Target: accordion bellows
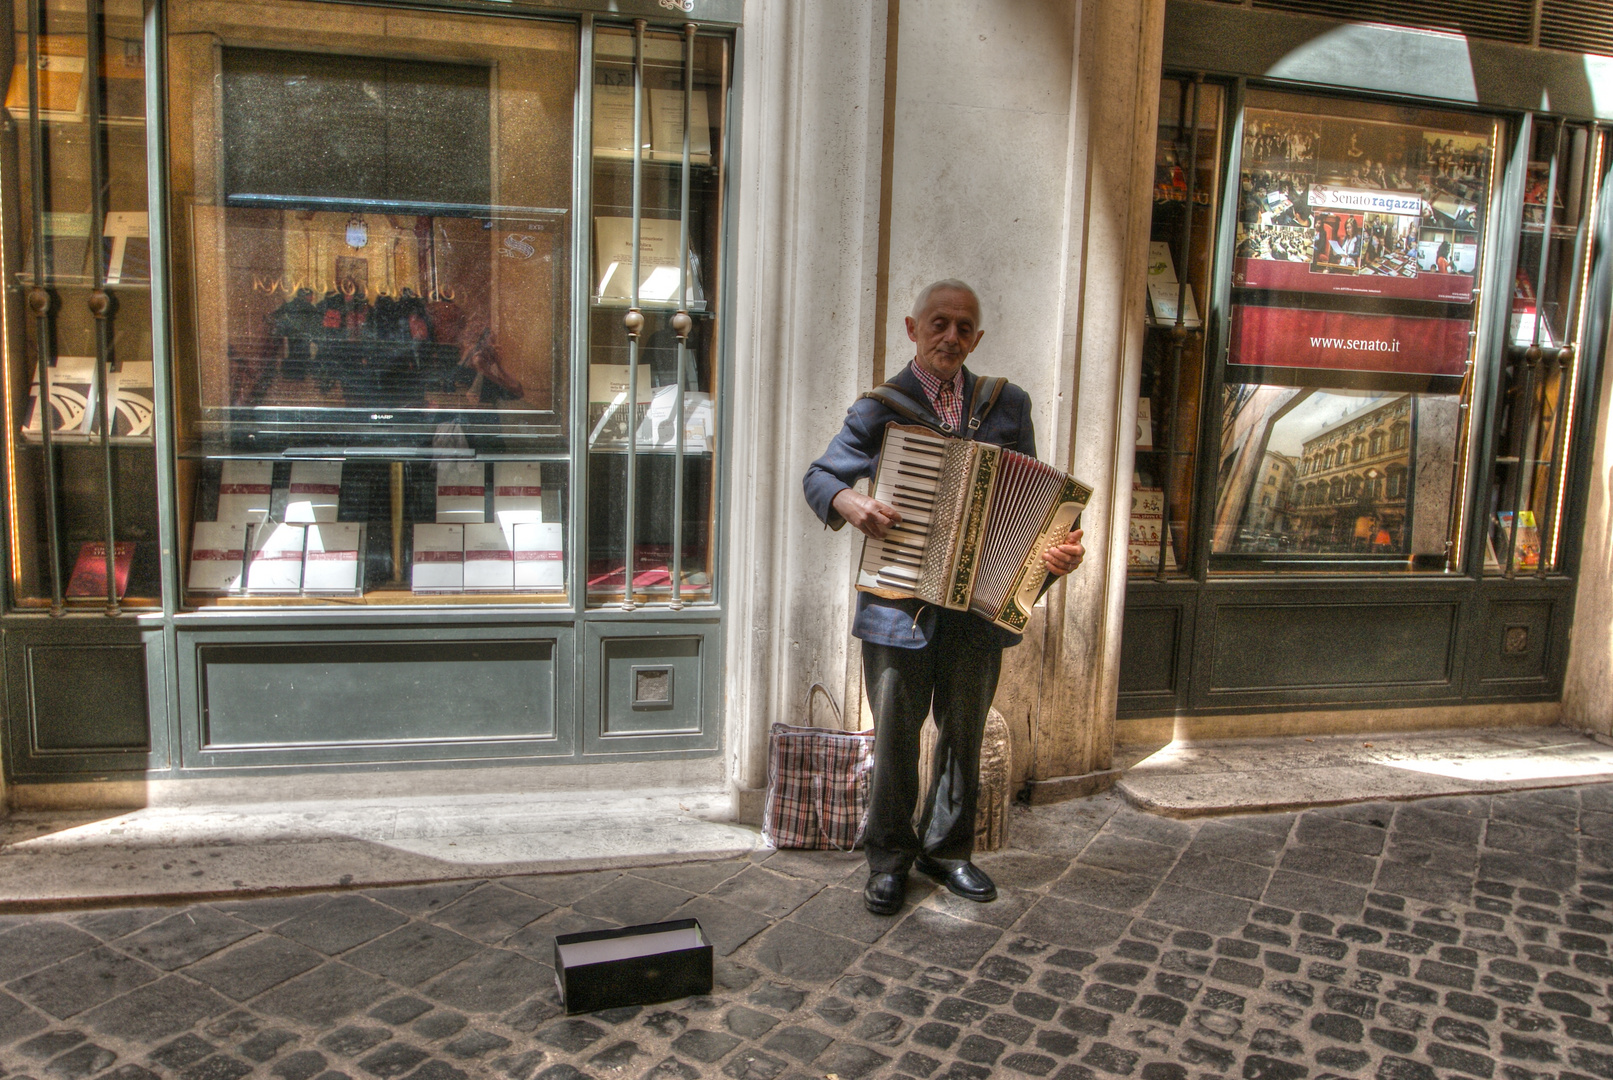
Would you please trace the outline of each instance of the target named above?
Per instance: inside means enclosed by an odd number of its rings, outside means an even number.
[[[888,598],[917,598],[948,609],[969,610],[1010,631],[1023,632],[1047,574],[1041,554],[1064,541],[1093,490],[1059,470],[1026,455],[985,443],[943,437],[923,427],[888,424],[872,491],[873,498],[897,508],[904,520],[882,539],[866,538],[856,588]]]

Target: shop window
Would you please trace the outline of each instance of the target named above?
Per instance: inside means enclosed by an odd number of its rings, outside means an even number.
[[[1189,573],[1198,472],[1197,455],[1206,369],[1202,315],[1210,290],[1216,218],[1224,104],[1223,88],[1213,83],[1171,78],[1162,81],[1156,144],[1154,201],[1148,271],[1146,325],[1138,414],[1133,505],[1128,565],[1132,575]]]
[[[1606,129],[1534,118],[1528,125],[1528,154],[1507,340],[1504,345],[1491,478],[1483,506],[1483,567],[1486,573],[1544,575],[1560,568],[1575,409],[1583,392],[1584,355],[1602,344],[1586,340],[1590,298],[1587,287],[1594,249],[1591,233],[1611,164]]]
[[[5,99],[5,280],[8,318],[4,320],[4,454],[9,508],[9,602],[14,608],[106,610],[160,606],[161,582],[153,431],[158,402],[153,387],[143,28],[139,6],[68,2],[14,6],[13,66]]]
[[[1451,526],[1467,445],[1462,426],[1478,289],[1497,126],[1491,118],[1251,89],[1246,98],[1229,321],[1229,347],[1224,368],[1220,438],[1222,460],[1211,540],[1211,569],[1449,569]],[[1402,415],[1418,436],[1390,447],[1419,485],[1412,516],[1386,508],[1387,490],[1356,475],[1328,482],[1325,507],[1293,517],[1277,541],[1252,542],[1245,527],[1254,471],[1271,454],[1301,459],[1320,453],[1322,472],[1373,457],[1387,472],[1380,429]]]
[[[717,355],[715,275],[728,43],[721,37],[597,27],[592,92],[592,203],[578,222],[576,130],[581,29],[576,21],[495,19],[443,12],[405,19],[381,6],[342,7],[292,0],[230,6],[175,0],[168,19],[177,472],[185,604],[570,603],[581,581],[589,598],[626,603],[708,603],[714,597]],[[579,265],[589,286],[581,303],[572,284]]]

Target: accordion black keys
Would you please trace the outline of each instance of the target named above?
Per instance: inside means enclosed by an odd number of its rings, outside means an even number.
[[[1023,631],[1047,573],[1041,556],[1050,547],[1063,543],[1091,494],[1091,487],[1032,457],[986,443],[943,437],[925,427],[888,424],[871,494],[877,500],[896,508],[904,519],[881,539],[865,538],[856,588],[890,598],[914,597],[945,608],[968,610],[1014,632]]]

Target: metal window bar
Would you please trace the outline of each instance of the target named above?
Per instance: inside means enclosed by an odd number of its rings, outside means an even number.
[[[1187,336],[1184,299],[1193,239],[1200,112],[1204,73],[1195,73],[1190,89],[1192,101],[1186,183],[1186,197],[1179,267],[1175,325],[1172,331],[1171,359],[1169,377],[1169,404],[1165,428],[1166,448],[1164,472],[1162,483],[1161,532],[1155,580],[1162,582],[1167,579],[1167,553],[1171,548],[1174,482],[1178,453],[1178,420],[1182,358]]]
[[[90,144],[92,290],[87,304],[95,322],[96,365],[94,374],[105,490],[105,537],[106,615],[116,617],[120,612],[115,568],[116,564],[115,464],[111,436],[116,414],[112,400],[112,338],[110,321],[116,307],[115,297],[107,292],[107,263],[104,241],[108,178],[106,135],[101,122],[105,85],[101,75],[102,34],[104,19],[102,0],[88,0],[86,62],[88,83],[86,99]]]
[[[46,499],[45,510],[52,617],[65,615],[59,530],[59,490],[53,439],[54,413],[51,392],[51,350],[50,315],[54,298],[46,283],[45,266],[43,124],[40,115],[39,44],[41,29],[41,1],[29,3],[27,32],[30,152],[30,175],[32,187],[33,284],[28,293],[28,305],[36,321],[37,375],[40,387],[35,407],[40,427]]]
[[[680,180],[680,204],[679,279],[681,286],[679,307],[672,320],[672,326],[677,338],[676,354],[674,482],[672,514],[673,532],[670,572],[671,584],[671,609],[680,611],[683,606],[681,589],[684,512],[683,504],[686,430],[685,407],[685,370],[688,336],[693,324],[688,311],[690,291],[689,274],[689,237],[691,162],[691,130],[696,23],[684,23],[684,78],[682,111],[683,133]]]
[[[634,574],[636,566],[636,460],[638,417],[637,380],[639,336],[644,324],[644,316],[639,307],[641,251],[643,145],[644,49],[647,20],[637,18],[634,22],[634,81],[631,227],[632,243],[630,307],[623,319],[628,335],[628,400],[625,481],[625,545],[624,590],[621,606],[624,611],[634,610]]]
[[[1557,119],[1551,127],[1551,156],[1549,160],[1547,185],[1544,197],[1542,234],[1535,286],[1535,317],[1531,343],[1522,356],[1523,382],[1513,411],[1515,419],[1523,409],[1524,425],[1514,475],[1511,517],[1509,524],[1506,562],[1503,570],[1504,578],[1515,579],[1519,520],[1526,492],[1531,486],[1528,481],[1537,462],[1534,443],[1538,436],[1540,414],[1543,408],[1544,396],[1540,408],[1535,405],[1536,368],[1544,368],[1545,353],[1540,344],[1547,303],[1546,287],[1549,280],[1551,237],[1563,122]],[[1542,370],[1540,383],[1543,389],[1545,374]]]

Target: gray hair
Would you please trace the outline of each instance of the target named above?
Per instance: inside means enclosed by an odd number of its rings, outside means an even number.
[[[968,294],[974,301],[978,312],[982,307],[979,296],[971,286],[961,280],[950,278],[936,281],[923,288],[916,297],[910,315],[916,320],[921,316],[932,294],[937,291],[955,291]],[[980,322],[984,323],[982,314]]]

